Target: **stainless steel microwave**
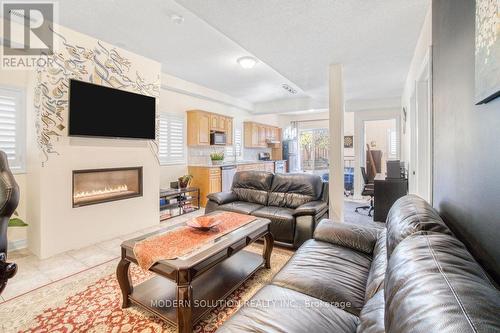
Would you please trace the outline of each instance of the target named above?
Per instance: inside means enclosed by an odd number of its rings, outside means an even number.
[[[226,134],[223,132],[211,132],[210,135],[210,144],[213,145],[226,145]]]

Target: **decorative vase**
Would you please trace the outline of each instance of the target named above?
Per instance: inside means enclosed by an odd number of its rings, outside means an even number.
[[[223,160],[211,160],[213,166],[214,165],[219,165],[223,164]]]
[[[179,188],[183,189],[187,188],[189,184],[189,179],[188,181],[184,181],[179,178],[178,180],[179,184]]]

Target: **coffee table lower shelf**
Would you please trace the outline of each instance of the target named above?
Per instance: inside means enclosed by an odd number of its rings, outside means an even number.
[[[192,313],[192,324],[194,325],[201,320],[206,313],[213,308],[223,304],[220,303],[248,279],[260,268],[264,266],[264,261],[263,256],[246,250],[242,250],[202,274],[192,282],[193,298],[193,304],[190,304]],[[161,276],[156,276],[146,281],[133,287],[133,292],[128,296],[131,302],[140,306],[169,322],[175,326],[177,323],[177,307],[179,304],[177,301],[177,285],[173,282]]]

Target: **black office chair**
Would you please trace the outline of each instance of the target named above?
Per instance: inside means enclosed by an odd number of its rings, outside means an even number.
[[[369,181],[368,175],[367,175],[365,167],[360,167],[362,175],[364,182],[363,190],[361,194],[364,196],[370,196],[370,205],[366,205],[357,207],[355,208],[355,212],[359,213],[359,209],[367,210],[368,208],[368,216],[372,216],[373,207],[374,189],[374,184],[370,182]]]

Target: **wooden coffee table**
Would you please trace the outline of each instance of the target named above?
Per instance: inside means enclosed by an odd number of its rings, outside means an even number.
[[[131,302],[149,311],[172,324],[177,326],[179,332],[192,332],[192,327],[209,311],[213,308],[221,305],[221,302],[257,271],[261,267],[270,268],[270,258],[273,247],[274,240],[269,230],[270,220],[259,218],[217,239],[185,256],[172,260],[162,260],[153,265],[150,269],[156,276],[136,286],[132,286],[129,271],[130,263],[138,264],[133,251],[135,243],[146,238],[179,226],[178,225],[123,242],[121,246],[121,259],[117,268],[117,276],[123,298],[122,308],[128,307]],[[243,249],[261,237],[265,238],[263,254],[259,255]]]

